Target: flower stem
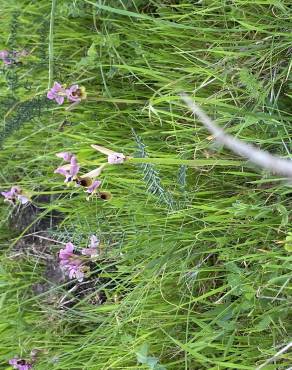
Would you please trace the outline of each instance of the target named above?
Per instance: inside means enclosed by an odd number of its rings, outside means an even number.
[[[50,21],[49,38],[49,72],[48,89],[51,87],[53,79],[53,70],[54,52],[53,48],[54,28],[55,11],[56,7],[56,0],[52,0],[51,9]]]
[[[111,98],[102,97],[98,98],[88,98],[87,101],[92,102],[102,102],[117,103],[134,104],[146,104],[146,100],[139,100],[127,99]]]
[[[184,165],[192,167],[219,166],[241,166],[243,163],[243,161],[237,160],[233,160],[211,159],[198,159],[190,160],[175,158],[141,158],[127,157],[126,163],[136,164],[145,163],[165,165]],[[100,165],[100,161],[89,161],[85,164],[92,165]],[[108,165],[108,163],[105,164]]]
[[[232,160],[210,159],[197,159],[191,160],[172,158],[130,158],[129,157],[128,162],[135,163],[149,163],[153,164],[176,165],[185,165],[193,167],[216,166],[237,166],[242,165],[242,161],[236,160]]]

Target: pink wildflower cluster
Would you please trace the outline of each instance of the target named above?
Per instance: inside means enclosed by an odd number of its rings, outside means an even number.
[[[78,186],[82,186],[86,188],[86,192],[90,194],[87,198],[88,201],[93,194],[97,194],[101,199],[106,200],[111,199],[111,194],[108,192],[103,192],[96,190],[101,186],[101,181],[96,178],[102,173],[102,172],[107,163],[111,165],[123,164],[127,160],[132,158],[123,154],[101,146],[93,144],[91,147],[103,154],[107,155],[107,162],[103,164],[99,167],[83,175],[82,176],[78,175],[80,167],[77,162],[76,156],[68,152],[57,153],[56,156],[63,159],[65,161],[71,163],[60,166],[53,172],[65,176],[65,183],[68,183],[74,181]]]
[[[85,88],[76,84],[71,86],[67,88],[59,83],[55,81],[53,87],[49,90],[47,94],[47,98],[51,100],[55,100],[59,105],[63,105],[66,97],[69,102],[78,103],[82,101],[80,100],[86,99],[86,95]]]
[[[84,267],[82,259],[78,255],[74,254],[74,252],[75,246],[70,242],[66,244],[65,249],[61,249],[59,253],[59,255],[60,265],[69,277],[71,279],[76,278],[79,282],[83,281],[84,275]]]
[[[65,248],[60,250],[59,257],[60,265],[70,279],[76,278],[80,283],[84,280],[85,273],[89,269],[85,264],[84,258],[80,255],[76,254],[75,249],[76,247],[69,241],[65,246]],[[81,253],[85,256],[93,258],[98,256],[97,246],[99,245],[99,241],[94,234],[92,235],[89,247],[82,249]]]
[[[19,58],[26,56],[29,54],[26,50],[19,51],[14,51],[10,52],[6,50],[0,50],[0,58],[3,62],[4,64],[8,66],[18,62],[19,60]]]
[[[4,200],[14,205],[18,200],[21,204],[25,204],[29,202],[29,198],[25,195],[24,195],[22,190],[20,187],[16,186],[12,186],[10,190],[6,192],[1,192],[1,195],[6,199]]]
[[[32,364],[23,359],[16,358],[12,358],[14,359],[9,360],[9,364],[14,368],[12,369],[23,370],[27,370],[32,369]]]
[[[90,174],[82,176],[78,176],[79,171],[80,167],[77,161],[76,156],[71,153],[67,152],[56,153],[57,158],[62,158],[65,162],[69,162],[69,164],[66,164],[57,168],[54,172],[55,173],[65,176],[65,183],[68,183],[74,181],[77,186],[82,186],[86,188],[86,192],[90,194],[94,194],[97,190],[97,188],[101,185],[101,181],[92,179]]]
[[[92,258],[99,256],[98,249],[97,249],[100,243],[100,242],[95,235],[92,235],[90,238],[90,243],[88,247],[87,248],[83,248],[81,252],[84,255],[88,256]]]

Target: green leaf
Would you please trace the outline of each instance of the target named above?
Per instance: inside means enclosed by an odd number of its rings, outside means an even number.
[[[88,57],[92,58],[96,58],[97,56],[97,50],[95,44],[96,43],[92,43],[90,47],[87,52]]]
[[[271,321],[271,320],[270,316],[264,316],[262,320],[255,326],[255,330],[258,331],[262,331],[267,329],[268,328]]]
[[[241,295],[243,291],[242,290],[242,280],[240,275],[238,274],[229,274],[227,278],[228,279],[228,283],[230,286],[232,290],[232,294],[236,296],[240,296]]]
[[[277,204],[276,207],[277,211],[279,212],[282,217],[281,226],[286,226],[288,224],[289,220],[289,213],[286,207],[281,204]]]
[[[286,251],[291,252],[292,252],[292,233],[288,233],[288,235],[286,237],[284,247]]]
[[[139,363],[147,365],[151,370],[164,370],[164,368],[159,365],[158,362],[159,361],[158,358],[150,356],[148,356],[149,346],[149,344],[148,343],[144,343],[136,352],[137,360]]]
[[[148,352],[149,348],[149,344],[145,343],[141,346],[140,346],[138,350],[136,351],[137,361],[143,364],[146,364],[147,362]]]

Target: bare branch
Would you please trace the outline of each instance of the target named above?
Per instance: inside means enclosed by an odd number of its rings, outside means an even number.
[[[263,368],[270,363],[275,360],[281,355],[287,351],[289,350],[292,345],[292,342],[290,342],[279,351],[276,354],[270,358],[264,363],[256,368],[256,370],[259,370]],[[290,370],[292,368],[290,368],[286,370]]]
[[[226,133],[211,120],[201,108],[199,108],[191,98],[185,94],[181,94],[182,99],[191,110],[192,110],[193,114],[197,116],[218,142],[224,145],[238,155],[246,158],[255,164],[275,174],[281,175],[288,178],[292,178],[292,161],[275,156],[265,151],[258,149],[254,146],[246,143]]]

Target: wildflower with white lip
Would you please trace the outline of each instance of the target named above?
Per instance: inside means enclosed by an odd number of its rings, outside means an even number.
[[[4,201],[6,201],[10,203],[11,204],[15,205],[18,200],[21,204],[25,204],[29,202],[30,200],[29,196],[24,193],[22,189],[18,186],[12,186],[10,190],[6,192],[1,192],[1,194],[4,198]]]
[[[87,95],[85,88],[85,87],[77,85],[71,85],[68,89],[65,84],[64,86],[58,82],[54,82],[54,84],[51,89],[47,92],[47,98],[50,100],[55,100],[61,106],[64,102],[66,97],[69,102],[73,102],[72,106],[73,105],[80,103],[81,101],[86,99]]]
[[[80,282],[82,282],[84,278],[85,273],[83,272],[85,271],[83,263],[80,257],[74,253],[75,246],[70,242],[68,242],[65,247],[65,249],[61,249],[59,253],[59,257],[60,265],[69,277],[71,279],[75,278]]]
[[[88,193],[88,197],[85,199],[89,200],[92,196],[96,194],[102,199],[108,200],[112,197],[110,193],[99,192],[98,188],[100,187],[101,183],[97,178],[101,173],[106,164],[104,164],[97,168],[83,175],[78,175],[80,167],[77,161],[76,156],[69,152],[61,152],[56,154],[57,157],[62,159],[67,162],[71,162],[68,164],[66,164],[57,168],[54,172],[55,173],[65,176],[65,183],[75,182],[76,185],[86,188],[86,193]]]
[[[84,255],[88,256],[92,258],[98,257],[99,256],[98,247],[100,243],[100,242],[95,235],[92,235],[90,238],[90,243],[88,247],[87,248],[83,248],[81,252]]]
[[[91,147],[99,152],[108,156],[108,163],[111,164],[121,164],[125,162],[126,160],[130,158],[130,157],[125,156],[123,153],[119,153],[106,148],[105,147],[94,144],[92,144]]]
[[[28,370],[32,369],[32,364],[27,361],[28,360],[20,359],[16,357],[10,360],[9,359],[9,364],[14,368],[12,369],[23,370]]]

